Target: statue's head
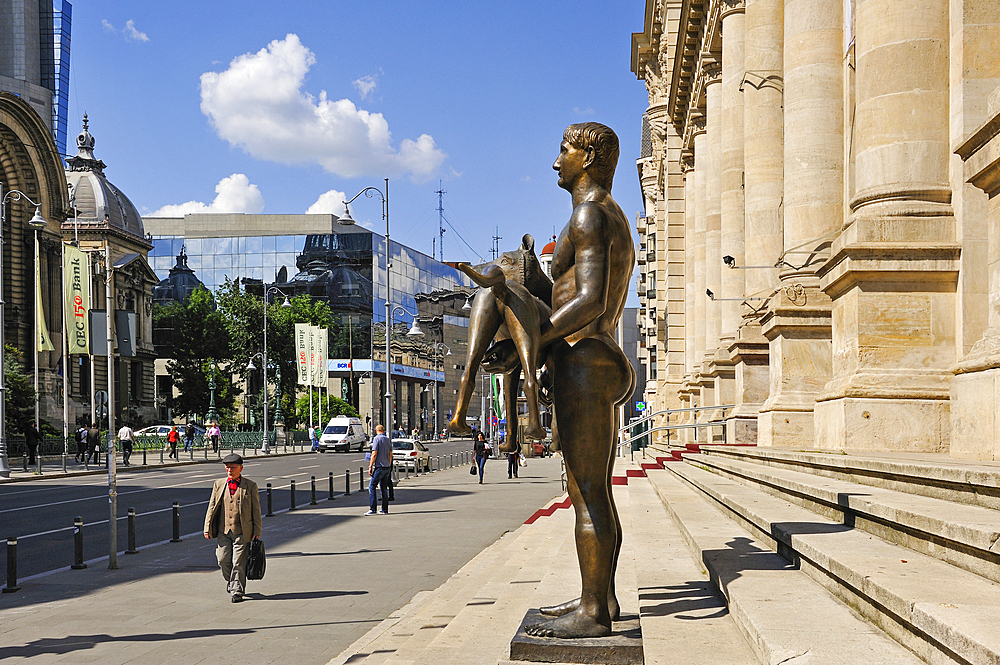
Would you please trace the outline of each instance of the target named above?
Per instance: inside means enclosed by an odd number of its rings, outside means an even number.
[[[586,169],[591,177],[601,186],[610,192],[619,155],[619,139],[612,129],[602,124],[593,122],[587,122],[570,125],[564,132],[564,140],[574,147],[581,150],[593,149],[594,158],[592,164]]]

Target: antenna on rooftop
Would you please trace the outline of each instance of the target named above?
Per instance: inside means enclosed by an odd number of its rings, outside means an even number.
[[[497,226],[495,231],[496,235],[493,236],[493,245],[492,252],[494,261],[498,257],[499,253],[499,242],[502,238],[502,236],[499,236],[499,227]]]
[[[446,193],[443,189],[441,180],[439,180],[439,190],[436,192],[439,197],[439,204],[438,208],[439,216],[439,243],[440,261],[444,263],[443,252],[443,235],[445,230],[443,225],[444,221],[443,214],[443,194]]]

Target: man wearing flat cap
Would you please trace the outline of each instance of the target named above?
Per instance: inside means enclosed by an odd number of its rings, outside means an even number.
[[[230,454],[222,460],[227,470],[227,477],[215,481],[205,518],[204,533],[205,538],[217,538],[217,557],[233,603],[242,602],[246,587],[246,564],[251,540],[261,537],[262,531],[261,511],[257,484],[242,475],[243,459],[240,455]]]

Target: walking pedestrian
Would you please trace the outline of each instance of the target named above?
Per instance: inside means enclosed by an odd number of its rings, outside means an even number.
[[[231,454],[223,459],[228,477],[215,480],[204,522],[204,538],[217,538],[217,559],[233,603],[242,602],[246,587],[246,565],[250,542],[262,536],[262,522],[258,486],[254,481],[242,476],[243,458],[237,454]]]
[[[376,428],[376,437],[372,440],[369,467],[370,480],[369,487],[369,511],[364,515],[375,515],[377,506],[376,487],[380,488],[382,509],[377,514],[388,514],[389,492],[391,481],[392,459],[392,445],[389,437],[385,435],[384,425],[378,424]]]
[[[177,459],[177,448],[180,435],[177,430],[177,426],[173,425],[167,435],[167,442],[170,448],[170,452],[167,458],[173,458]]]
[[[88,449],[87,444],[87,434],[88,430],[86,426],[82,426],[76,431],[77,451],[75,458],[75,462],[81,464],[85,462],[87,458],[87,453]]]
[[[193,422],[188,422],[185,428],[184,435],[185,439],[184,452],[188,452],[192,450],[194,446],[195,432],[195,427]]]
[[[517,478],[518,476],[518,468],[520,461],[520,452],[510,452],[506,454],[508,465],[508,479]]]
[[[123,460],[123,466],[130,466],[130,458],[133,451],[134,433],[127,423],[124,423],[118,432],[118,439],[122,446]]]
[[[28,464],[33,467],[36,463],[36,454],[40,439],[40,434],[35,425],[35,421],[30,421],[24,428],[24,433],[28,456]]]
[[[88,455],[87,453],[87,461],[88,465],[92,456],[94,460],[94,464],[99,466],[100,446],[100,432],[95,423],[92,422],[86,433]]]
[[[319,441],[315,427],[310,426],[308,429],[308,432],[311,444],[311,452],[319,452]]]
[[[474,445],[474,449],[476,464],[478,468],[479,480],[479,484],[483,484],[485,462],[489,457],[491,449],[485,438],[485,435],[479,431]]]
[[[219,443],[221,435],[221,431],[217,422],[213,422],[207,431],[207,435],[211,442],[213,453],[217,453],[219,449]]]

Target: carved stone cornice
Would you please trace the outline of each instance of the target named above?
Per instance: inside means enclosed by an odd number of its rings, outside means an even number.
[[[681,173],[685,175],[694,169],[694,155],[692,151],[683,150],[679,161]]]
[[[741,13],[745,13],[745,0],[720,0],[720,19],[724,19],[731,14]]]
[[[721,82],[722,72],[722,64],[719,60],[711,59],[713,60],[705,59],[702,64],[702,76],[706,86],[712,84]]]

